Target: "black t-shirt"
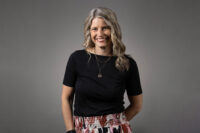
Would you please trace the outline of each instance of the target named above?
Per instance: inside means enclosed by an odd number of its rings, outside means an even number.
[[[132,96],[138,95],[142,93],[142,91],[139,74],[138,68],[136,63],[133,58],[126,55],[125,56],[129,59],[130,63],[130,67],[128,71],[120,72],[115,66],[115,62],[118,56],[112,56],[110,60],[104,66],[101,71],[102,75],[102,78],[98,78],[99,69],[96,61],[95,54],[91,53],[91,58],[85,49],[77,50],[72,53],[69,58],[67,63],[63,81],[63,84],[70,87],[73,87],[75,92],[74,115],[79,116],[96,116],[117,113],[124,111],[124,93],[126,89],[127,95]],[[110,56],[96,55],[99,60],[103,61],[107,60]],[[91,59],[88,61],[89,57]]]

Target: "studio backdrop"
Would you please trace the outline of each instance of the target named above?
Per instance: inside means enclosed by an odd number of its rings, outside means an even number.
[[[70,54],[74,51],[82,48],[84,38],[83,33],[83,27],[85,18],[90,10],[95,7],[101,6],[110,8],[116,13],[122,32],[122,40],[126,46],[126,53],[131,55],[136,61],[138,65],[143,93],[144,101],[142,111],[130,121],[134,133],[198,133],[200,130],[199,126],[200,120],[200,87],[199,83],[200,79],[200,35],[200,1],[196,0],[110,0],[0,0],[0,133],[64,133],[65,129],[61,108],[61,99],[62,83],[67,62]],[[125,108],[129,104],[126,93],[125,94]]]

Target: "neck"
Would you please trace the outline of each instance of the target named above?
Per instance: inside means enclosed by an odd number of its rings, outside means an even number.
[[[94,53],[98,55],[108,56],[112,56],[112,53],[111,48],[107,47],[97,47],[97,46],[93,48]]]

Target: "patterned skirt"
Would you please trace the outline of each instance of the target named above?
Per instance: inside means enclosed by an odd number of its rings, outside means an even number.
[[[125,114],[124,110],[123,112],[119,113],[105,115],[99,116],[84,117],[80,116],[73,116],[75,127],[76,133],[132,133],[132,130],[130,124],[125,115]]]

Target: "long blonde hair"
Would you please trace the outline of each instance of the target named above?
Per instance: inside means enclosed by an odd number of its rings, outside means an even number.
[[[116,15],[111,9],[103,7],[96,7],[98,8],[93,8],[89,13],[88,17],[85,19],[84,28],[84,41],[83,45],[85,49],[90,49],[95,47],[95,44],[92,42],[90,34],[90,28],[92,21],[95,17],[100,17],[104,19],[105,23],[109,26],[110,26],[111,30],[112,50],[111,49],[113,56],[117,56],[116,62],[115,63],[115,67],[120,71],[128,70],[129,68],[129,62],[128,58],[125,57],[125,52],[126,48],[122,41],[122,36],[120,27],[117,21],[117,19]],[[90,56],[91,58],[91,54],[88,52],[87,52]]]

